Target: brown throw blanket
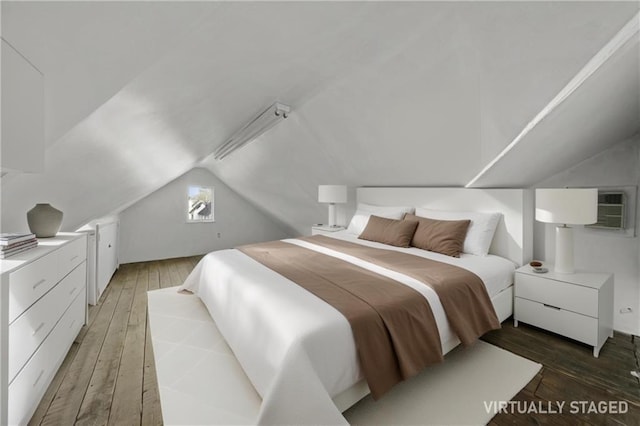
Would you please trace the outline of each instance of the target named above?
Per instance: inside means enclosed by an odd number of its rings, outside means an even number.
[[[488,331],[500,328],[500,324],[483,282],[477,275],[463,268],[414,255],[391,250],[373,248],[324,236],[319,235],[299,239],[318,245],[338,251],[414,278],[432,288],[438,296],[442,304],[450,324],[453,330],[464,345],[470,345],[479,337]]]
[[[299,246],[279,241],[238,247],[240,251],[299,285],[331,305],[346,317],[351,326],[360,363],[373,397],[377,399],[399,382],[416,374],[429,365],[439,362],[443,359],[439,333],[430,307],[427,301],[420,293],[400,283],[349,263]]]

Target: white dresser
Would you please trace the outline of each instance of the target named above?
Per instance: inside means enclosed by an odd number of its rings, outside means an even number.
[[[55,238],[39,239],[39,247],[1,261],[0,316],[0,424],[18,425],[27,424],[86,319],[86,265],[87,243],[85,234],[59,233]]]
[[[613,301],[614,283],[612,274],[584,272],[570,274],[553,272],[553,265],[544,264],[550,271],[542,274],[533,272],[529,264],[517,269],[515,277],[514,324],[517,328],[519,321],[545,329],[593,346],[593,356],[598,358],[600,350],[609,337],[613,337]]]

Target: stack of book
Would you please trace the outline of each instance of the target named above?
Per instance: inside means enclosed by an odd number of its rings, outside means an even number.
[[[38,242],[34,234],[30,233],[23,234],[11,233],[2,233],[0,236],[0,259],[5,259],[16,254],[26,251],[33,248],[37,247]]]

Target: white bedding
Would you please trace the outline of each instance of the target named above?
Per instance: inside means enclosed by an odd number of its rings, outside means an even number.
[[[181,288],[192,291],[200,297],[256,389],[263,399],[259,420],[260,424],[348,424],[331,399],[360,380],[361,374],[349,323],[337,310],[297,285],[237,250],[223,250],[206,255],[189,276]],[[511,284],[515,265],[509,261],[496,256],[480,257],[469,255],[456,259],[418,249],[397,249],[464,267],[475,273],[487,283],[490,297]],[[388,276],[414,288],[426,296],[433,310],[443,343],[455,338],[449,326],[438,298],[430,288],[408,277],[300,240],[284,240],[339,257]],[[396,249],[386,245],[359,240],[352,233],[338,232],[335,237],[371,246]]]

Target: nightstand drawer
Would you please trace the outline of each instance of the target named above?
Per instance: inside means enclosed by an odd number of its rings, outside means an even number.
[[[593,346],[598,345],[598,319],[583,315],[539,303],[517,297],[515,299],[515,316],[516,320],[545,329]]]
[[[547,304],[577,313],[587,315],[596,318],[598,317],[598,291],[593,288],[578,285],[545,278],[543,276],[539,277],[516,272],[515,277],[516,282],[515,291],[515,296],[544,304]]]

